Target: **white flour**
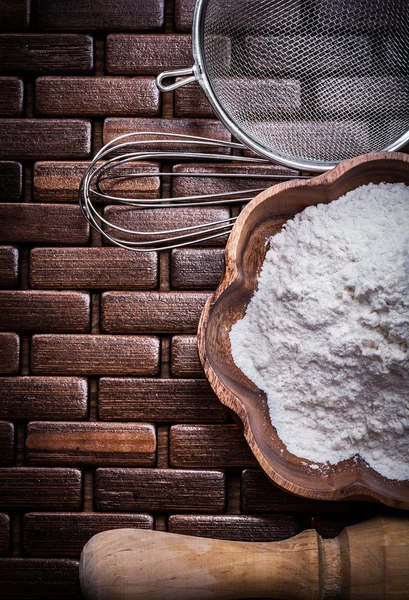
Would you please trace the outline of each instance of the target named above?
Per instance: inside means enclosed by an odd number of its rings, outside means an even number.
[[[273,237],[258,282],[258,288],[247,308],[246,315],[231,328],[230,341],[235,363],[267,396],[271,419],[281,439],[291,453],[317,463],[334,463],[359,455],[381,474],[391,479],[409,480],[409,187],[402,184],[371,184],[357,189],[330,204],[307,208],[286,224],[283,231]]]

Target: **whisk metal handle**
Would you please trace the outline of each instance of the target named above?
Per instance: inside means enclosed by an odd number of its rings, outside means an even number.
[[[156,80],[156,84],[159,90],[163,92],[167,92],[172,91],[187,84],[195,81],[196,79],[194,67],[189,68],[179,69],[177,70],[165,71],[158,75]],[[188,76],[183,79],[175,82],[171,84],[164,84],[163,81],[169,78],[183,77],[184,76]]]

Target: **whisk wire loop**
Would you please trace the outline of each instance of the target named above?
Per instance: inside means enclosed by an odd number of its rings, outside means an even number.
[[[164,250],[195,244],[201,244],[217,238],[223,239],[230,231],[237,217],[232,216],[201,223],[198,212],[193,209],[206,206],[223,206],[245,204],[266,187],[253,187],[243,188],[242,184],[235,190],[220,191],[167,198],[141,198],[120,195],[110,190],[120,188],[120,183],[140,178],[157,177],[161,180],[165,178],[202,178],[246,180],[287,180],[297,176],[275,173],[231,173],[230,168],[236,164],[262,165],[269,164],[266,159],[243,155],[223,154],[223,149],[244,151],[245,147],[240,143],[184,134],[146,131],[123,134],[107,143],[92,159],[82,178],[79,193],[79,202],[83,214],[91,226],[102,235],[108,243],[137,252]],[[230,167],[225,171],[206,170],[192,172],[156,172],[141,168],[141,164],[158,160],[175,162],[198,161],[214,162]],[[150,226],[150,221],[154,221],[155,214],[151,213],[148,225],[144,224],[143,211],[175,209],[186,209],[195,213],[185,213],[192,223],[185,226],[157,230]],[[117,222],[110,219],[94,204],[116,204],[130,207],[128,215],[124,212]],[[122,225],[127,218],[132,222],[140,223],[137,229]],[[179,147],[187,146],[186,151],[166,149],[171,145]],[[137,161],[137,170],[132,169]]]

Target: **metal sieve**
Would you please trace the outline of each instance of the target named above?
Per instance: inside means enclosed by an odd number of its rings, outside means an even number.
[[[194,64],[192,68],[163,72],[156,80],[161,91],[170,91],[195,80],[201,85],[215,113],[236,138],[265,158],[298,169],[321,172],[330,169],[342,160],[373,151],[395,151],[409,142],[409,0],[198,0],[195,7],[192,37]],[[165,78],[188,76],[166,86]]]

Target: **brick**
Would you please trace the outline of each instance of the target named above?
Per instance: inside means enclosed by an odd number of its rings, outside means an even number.
[[[142,210],[133,207],[112,205],[104,208],[104,217],[108,222],[135,232],[167,232],[147,236],[140,233],[120,233],[110,226],[104,226],[108,235],[117,236],[125,240],[143,242],[155,241],[155,248],[158,242],[176,235],[168,232],[170,230],[189,227],[203,226],[203,229],[193,230],[194,234],[206,237],[206,231],[209,223],[227,220],[231,217],[228,208],[218,207],[187,207],[146,209]],[[220,231],[221,235],[212,239],[195,242],[201,245],[221,246],[227,242],[227,236],[225,231]],[[185,238],[181,240],[194,245],[194,239],[201,239],[197,237],[189,239]],[[228,227],[232,224],[227,223]]]
[[[116,424],[112,423],[38,422],[30,422],[27,427],[26,448],[26,456],[28,464],[32,465],[91,466],[101,465],[106,466],[154,466],[156,459],[156,435],[154,426],[146,423],[126,423]]]
[[[56,159],[85,158],[90,155],[91,147],[91,123],[84,120],[64,119],[0,119],[0,158],[23,159]]]
[[[75,469],[63,468],[12,467],[14,468],[0,468],[0,487],[2,491],[0,498],[0,505],[1,509],[20,510],[30,509],[35,510],[79,510],[81,503],[81,472]]]
[[[30,0],[13,0],[12,2],[9,0],[0,0],[0,31],[13,31],[26,30],[29,24],[30,12]]]
[[[271,512],[286,513],[290,512],[297,513],[313,513],[344,512],[349,508],[353,507],[352,503],[334,502],[329,503],[324,501],[312,500],[291,494],[274,485],[260,469],[245,469],[242,474],[241,500],[242,504],[242,509],[244,513],[267,513]]]
[[[14,457],[14,427],[13,423],[8,422],[4,421],[0,421],[0,464],[6,466],[11,465],[13,461]]]
[[[0,377],[0,418],[50,420],[72,419],[71,420],[83,419],[87,417],[88,390],[87,380],[76,377],[42,377],[25,376],[21,377]]]
[[[187,35],[175,35],[171,34],[159,35],[134,35],[112,34],[107,37],[106,58],[107,73],[128,75],[137,74],[158,74],[162,71],[172,68],[182,68],[191,66],[193,62],[191,37]]]
[[[126,528],[147,529],[153,529],[153,519],[151,515],[143,514],[55,513],[29,513],[24,516],[24,539],[23,543],[25,555],[37,557],[42,556],[69,557],[79,557],[84,546],[92,536],[103,531]]]
[[[160,96],[154,78],[143,77],[133,78],[107,77],[40,77],[36,82],[35,100],[37,113],[42,115],[57,116],[105,116],[110,115],[125,116],[129,114],[136,116],[157,116],[160,111]]]
[[[34,159],[61,158],[86,158],[91,153],[91,123],[88,121],[69,119],[0,119],[0,158]]]
[[[242,190],[252,190],[248,196],[253,197],[258,193],[287,177],[290,179],[298,174],[297,171],[276,165],[244,164],[237,163],[233,164],[207,163],[186,163],[175,165],[172,170],[175,173],[182,173],[180,177],[174,176],[172,180],[172,197],[212,194],[220,194],[226,192],[234,192]],[[220,174],[226,174],[228,177],[212,177],[211,173]],[[203,173],[204,177],[196,177],[196,173]],[[193,176],[189,177],[190,172]]]
[[[0,291],[0,331],[11,330],[57,332],[71,331],[76,332],[85,332],[89,330],[90,312],[90,300],[89,295],[85,293],[64,291],[60,292],[23,290]]]
[[[1,558],[0,563],[0,576],[2,583],[0,591],[0,598],[7,598],[7,600],[28,600],[32,599],[51,600],[57,599],[62,600],[78,600],[82,598],[78,574],[79,565],[77,561],[65,559],[39,559],[17,558]]]
[[[357,115],[364,115],[369,112],[373,119],[375,114],[382,115],[396,112],[405,111],[409,103],[409,78],[392,76],[376,77],[367,76],[365,77],[341,77],[336,79],[324,78],[317,82],[317,104],[321,115],[325,118],[339,118],[340,113],[343,117],[350,114],[352,118],[357,118]]]
[[[102,295],[101,304],[101,326],[104,332],[111,333],[140,333],[149,331],[151,333],[192,333],[196,332],[200,316],[209,294],[203,293],[150,292],[106,292]]]
[[[195,0],[175,0],[175,27],[177,31],[186,32],[190,32],[192,29],[193,16],[195,5]]]
[[[0,288],[6,288],[15,287],[18,282],[19,258],[19,252],[17,248],[10,246],[0,246]]]
[[[103,135],[105,144],[111,141],[118,136],[135,132],[150,132],[157,133],[180,134],[219,139],[226,142],[230,142],[231,138],[230,132],[222,125],[220,121],[212,119],[147,119],[117,118],[107,118],[104,123],[104,128]],[[230,154],[230,149],[221,147],[219,148],[210,148],[196,144],[193,142],[186,144],[178,142],[174,137],[171,144],[140,145],[137,148],[142,151],[169,151],[170,147],[173,152],[186,151],[206,152]]]
[[[67,34],[44,34],[29,33],[25,34],[0,34],[0,71],[4,73],[13,73],[17,72],[50,74],[55,73],[90,73],[93,68],[93,39],[89,35]]]
[[[173,249],[171,256],[171,286],[176,289],[216,289],[220,281],[224,266],[224,249]]]
[[[276,515],[269,517],[260,516],[228,515],[170,515],[168,522],[168,532],[203,537],[248,542],[262,542],[277,541],[289,538],[298,533],[298,524],[296,519],[289,515]]]
[[[0,374],[15,374],[19,371],[20,353],[20,339],[18,335],[14,333],[10,333],[0,333]]]
[[[10,117],[21,116],[23,111],[24,91],[24,85],[22,80],[16,77],[0,77],[0,116],[5,116]]]
[[[54,0],[40,0],[38,10],[39,25],[40,29],[69,31],[82,30],[106,30],[111,31],[115,30],[126,31],[152,31],[161,30],[164,25],[164,0],[151,0],[147,3],[133,0],[83,0],[79,3],[75,0],[66,0],[62,3]]]
[[[9,554],[10,548],[10,517],[6,514],[0,513],[0,556],[5,556]]]
[[[127,375],[157,375],[159,368],[160,343],[158,338],[151,336],[70,335],[35,335],[32,341],[31,367],[34,373],[43,374]]]
[[[223,472],[217,471],[212,471],[160,469],[98,469],[96,473],[95,486],[95,502],[97,510],[130,511],[138,510],[161,511],[175,510],[186,511],[219,512],[224,511],[225,501],[225,477]]]
[[[13,201],[17,201],[21,199],[22,191],[22,167],[21,163],[6,161],[0,161],[0,202]]]
[[[41,202],[78,202],[78,192],[81,180],[89,164],[88,162],[37,162],[34,166],[34,200]],[[152,176],[114,179],[104,182],[102,187],[107,194],[119,197],[158,198],[160,194],[160,178],[154,175],[160,172],[160,164],[151,162],[135,162],[120,166],[115,169],[115,174],[142,173],[152,173]],[[103,203],[105,199],[94,196],[93,201],[97,203]]]
[[[204,374],[199,357],[196,336],[181,335],[179,336],[173,336],[171,344],[171,372],[174,377],[204,377]]]
[[[191,468],[196,467],[215,468],[255,466],[257,462],[248,445],[240,428],[236,425],[175,425],[170,428],[170,466],[175,467]]]
[[[36,248],[31,251],[30,258],[30,284],[32,288],[61,289],[82,289],[86,288],[119,290],[124,289],[155,289],[158,284],[158,257],[156,252],[140,253],[133,253],[121,248],[87,247],[89,248]],[[1,282],[1,266],[0,268],[0,284]]]
[[[123,378],[101,378],[99,386],[99,395],[98,399],[99,417],[103,420],[113,421],[132,420],[142,420],[162,422],[175,421],[180,423],[187,422],[205,423],[210,422],[220,423],[227,421],[227,411],[215,395],[207,381],[203,380],[192,380]]]
[[[29,243],[66,244],[85,245],[89,238],[89,226],[78,206],[25,203],[0,203],[0,221],[2,225],[0,231],[0,240],[4,242]]]
[[[174,112],[175,116],[183,118],[188,117],[209,117],[211,118],[215,116],[212,108],[206,96],[200,87],[198,83],[194,82],[183,86],[175,91],[175,97]],[[180,78],[177,79],[179,82]]]

